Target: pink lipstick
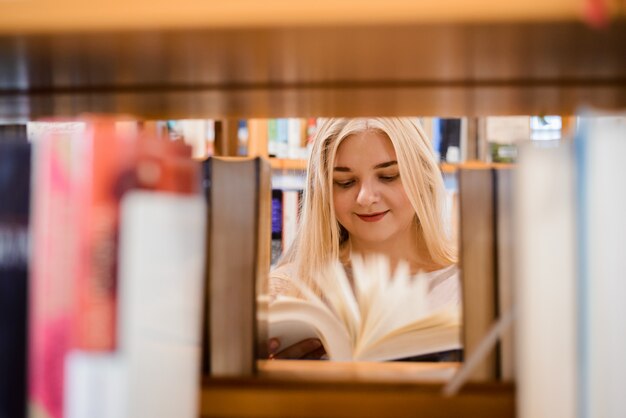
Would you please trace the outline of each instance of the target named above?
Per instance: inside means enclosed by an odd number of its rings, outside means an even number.
[[[367,214],[357,214],[358,217],[362,220],[366,222],[376,222],[381,220],[386,215],[388,211],[384,211],[382,212],[373,213]]]

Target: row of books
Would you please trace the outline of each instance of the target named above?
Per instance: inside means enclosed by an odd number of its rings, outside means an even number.
[[[264,151],[259,154],[277,158],[303,160],[307,158],[310,150],[310,141],[318,123],[318,118],[272,118],[268,119],[256,119],[252,121],[243,119],[237,121],[236,135],[238,156],[245,156],[256,153],[250,150],[257,148],[259,143],[263,143]],[[197,159],[203,159],[215,154],[215,145],[217,125],[214,119],[184,119],[180,120],[147,121],[141,123],[144,129],[152,132],[155,136],[175,140],[180,140],[192,147],[192,156]],[[261,129],[251,128],[251,124],[261,121],[264,123]]]
[[[534,143],[520,148],[520,158],[514,194],[516,205],[516,297],[518,308],[518,386],[519,416],[525,417],[571,416],[588,417],[626,417],[626,403],[623,396],[626,361],[623,354],[626,350],[626,306],[624,302],[626,261],[626,190],[623,185],[626,172],[622,157],[626,151],[626,117],[622,115],[603,115],[589,114],[579,117],[577,133],[573,141]]]
[[[269,238],[272,234],[270,168],[262,159],[192,161],[189,148],[175,142],[158,140],[111,120],[89,119],[61,126],[31,142],[1,140],[0,213],[0,294],[2,315],[0,343],[8,356],[0,356],[0,370],[25,379],[0,387],[0,407],[12,408],[7,416],[23,417],[28,362],[28,398],[33,411],[42,410],[54,418],[91,416],[95,404],[104,417],[195,415],[200,344],[204,340],[204,371],[214,375],[240,375],[254,372],[256,358],[263,357],[267,331],[257,319],[266,307],[255,296],[263,293],[270,257]],[[618,296],[622,294],[624,213],[626,197],[619,185],[623,175],[619,160],[626,131],[624,117],[584,121],[575,142],[536,142],[522,147],[520,168],[469,167],[459,170],[460,235],[463,294],[463,341],[467,358],[473,355],[496,319],[518,307],[520,317],[515,336],[504,336],[498,349],[475,370],[475,380],[519,378],[521,416],[547,416],[556,409],[565,417],[582,410],[586,416],[619,416],[625,410],[617,395],[626,364],[619,355],[625,348],[620,327],[626,316]],[[29,223],[33,242],[27,244]],[[159,379],[164,372],[175,379]]]
[[[165,140],[140,129],[135,121],[122,122],[106,117],[87,117],[71,122],[46,122],[29,124],[30,141],[21,133],[12,138],[0,137],[0,377],[0,416],[14,418],[46,416],[54,418],[107,417],[196,417],[198,413],[198,387],[202,351],[206,374],[231,374],[230,367],[252,371],[257,353],[255,287],[259,277],[267,276],[269,265],[269,196],[265,214],[258,202],[265,189],[270,194],[269,165],[262,184],[258,173],[264,165],[260,159],[222,165],[215,158],[200,162],[192,159],[191,148],[178,141]],[[262,253],[256,236],[267,237],[267,253]],[[242,176],[247,183],[234,184]],[[237,257],[252,261],[244,264]],[[241,314],[245,306],[249,315]]]
[[[272,189],[272,205],[271,209],[272,213],[272,233],[271,256],[271,264],[274,265],[291,244],[296,236],[298,228],[300,209],[303,197],[303,190],[290,190]]]
[[[435,154],[440,162],[457,164],[480,156],[469,156],[470,135],[477,135],[487,148],[486,161],[510,163],[515,161],[517,153],[515,144],[520,141],[533,140],[553,140],[561,138],[563,129],[562,117],[556,116],[507,116],[482,118],[483,125],[478,132],[470,133],[469,118],[419,118],[432,141]],[[319,118],[271,118],[265,119],[237,120],[237,156],[264,155],[281,159],[306,160],[308,156],[312,137],[319,123]],[[216,121],[211,119],[186,119],[184,120],[152,121],[142,122],[143,127],[159,137],[168,137],[174,140],[181,140],[191,146],[194,158],[203,159],[214,154],[216,131]]]

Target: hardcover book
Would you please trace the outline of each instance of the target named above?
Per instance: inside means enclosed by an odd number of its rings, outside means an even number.
[[[205,181],[208,204],[207,306],[205,364],[214,376],[233,376],[250,375],[255,371],[257,358],[263,356],[264,346],[267,340],[263,326],[258,326],[257,317],[256,294],[264,292],[269,272],[271,235],[271,223],[270,219],[271,201],[270,166],[263,158],[220,158],[212,157],[205,162]]]

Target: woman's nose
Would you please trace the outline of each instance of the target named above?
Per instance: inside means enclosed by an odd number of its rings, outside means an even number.
[[[357,203],[362,206],[366,207],[371,205],[375,203],[379,200],[379,194],[375,184],[372,181],[362,182],[357,197]]]

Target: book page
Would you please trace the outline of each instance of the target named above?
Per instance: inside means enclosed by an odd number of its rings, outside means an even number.
[[[287,347],[304,339],[314,337],[320,338],[330,359],[340,361],[352,360],[352,346],[349,334],[343,324],[334,315],[329,309],[309,301],[288,297],[280,297],[271,304],[268,317],[270,338],[276,338],[280,339],[282,347]]]

